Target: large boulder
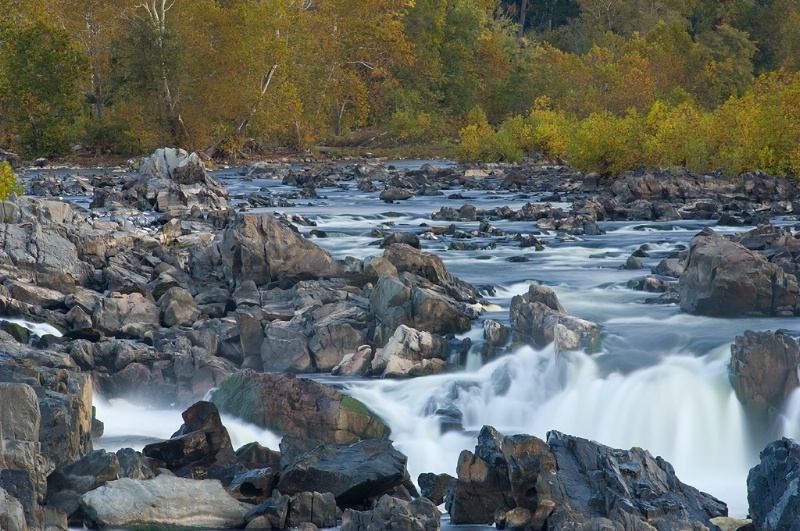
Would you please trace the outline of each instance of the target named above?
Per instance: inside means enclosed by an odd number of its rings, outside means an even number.
[[[373,373],[382,377],[403,377],[427,375],[440,372],[445,368],[446,364],[443,359],[444,353],[444,343],[441,337],[401,325],[397,329],[386,345],[386,346],[377,350],[371,364]]]
[[[281,453],[281,471],[277,489],[284,494],[294,494],[307,491],[332,492],[339,507],[365,506],[367,499],[380,496],[403,484],[408,476],[406,469],[407,457],[395,449],[389,440],[367,440],[348,445],[339,445],[285,436],[280,445]]]
[[[18,277],[22,274],[30,275],[37,285],[64,293],[74,292],[78,286],[85,285],[92,269],[79,260],[76,246],[63,236],[58,229],[35,222],[17,225],[0,222],[0,264],[13,267],[13,276]]]
[[[291,374],[273,373],[262,374],[251,370],[242,370],[225,381],[213,395],[212,400],[222,411],[239,417],[261,427],[300,437],[342,444],[351,444],[363,439],[384,438],[389,435],[390,429],[363,404],[357,400],[341,393],[333,388],[312,380],[295,377]]]
[[[771,263],[759,253],[750,250],[717,234],[713,229],[706,228],[692,239],[689,254],[685,268],[679,279],[680,306],[683,311],[695,314],[724,317],[748,316],[791,316],[797,313],[799,291],[796,277],[785,273],[781,267]]]
[[[559,350],[575,350],[583,348],[591,352],[596,351],[601,335],[600,327],[596,323],[570,315],[560,303],[552,289],[536,284],[530,284],[527,294],[517,295],[512,298],[509,312],[512,329],[517,342],[530,344],[538,348],[542,348],[555,341],[555,348]]]
[[[342,516],[341,531],[367,531],[380,530],[403,531],[438,531],[440,527],[440,515],[436,505],[426,498],[419,498],[409,502],[385,494],[378,501],[374,508],[368,511],[358,511],[351,509],[346,509]]]
[[[189,211],[194,207],[219,209],[229,207],[229,197],[227,189],[218,181],[206,173],[204,163],[196,153],[189,154],[182,149],[170,148],[157,149],[149,158],[143,161],[140,167],[140,177],[130,189],[128,195],[137,197],[140,206],[150,205],[157,212],[174,212]]]
[[[747,492],[750,516],[757,531],[795,531],[800,528],[800,445],[789,439],[784,438],[768,444],[760,454],[761,462],[750,470],[747,480]]]
[[[57,508],[67,514],[72,525],[82,525],[82,516],[78,514],[79,505],[78,501],[80,496],[103,485],[109,481],[119,479],[121,471],[119,459],[115,453],[108,453],[104,450],[96,450],[76,461],[64,465],[56,469],[48,478],[47,505]]]
[[[243,527],[245,516],[251,507],[234,499],[217,480],[193,480],[162,474],[151,480],[137,480],[124,478],[110,482],[81,496],[80,504],[86,522],[90,527],[103,529],[114,528],[137,528],[202,529],[230,529]]]
[[[159,300],[160,312],[160,319],[162,324],[167,327],[178,326],[185,326],[189,327],[196,322],[201,313],[192,295],[187,289],[180,287],[170,287]]]
[[[729,369],[729,375],[732,386],[739,400],[750,412],[767,421],[778,413],[791,393],[800,386],[798,378],[798,368],[800,364],[800,349],[797,342],[783,331],[771,332],[756,332],[748,330],[741,336],[737,336],[731,347],[731,359]]]
[[[431,253],[427,253],[406,244],[393,244],[385,248],[383,257],[395,267],[398,273],[408,272],[421,277],[433,284],[444,289],[445,294],[459,302],[472,302],[479,297],[478,290],[470,284],[455,277],[449,273],[440,257]]]
[[[396,277],[385,273],[379,278],[370,296],[370,308],[378,323],[375,340],[380,345],[385,344],[398,326],[403,325],[422,331],[443,335],[451,333],[463,333],[470,328],[470,316],[465,313],[457,301],[445,293],[443,289],[414,274],[405,272]]]
[[[118,293],[113,293],[99,300],[92,316],[95,328],[110,336],[125,338],[142,338],[146,332],[151,331],[159,327],[159,308],[151,301],[139,293],[122,294]]]
[[[191,406],[182,413],[184,423],[176,433],[168,440],[152,443],[145,446],[142,451],[143,455],[164,462],[169,469],[174,471],[180,475],[187,475],[191,467],[206,466],[217,464],[230,464],[236,460],[229,434],[221,421],[218,409],[212,402],[200,401]]]
[[[210,248],[201,249],[192,256],[192,272],[197,276],[215,275],[237,285],[249,280],[260,286],[275,281],[295,283],[301,280],[343,277],[344,269],[331,255],[270,215],[257,215],[248,214],[237,216],[236,220],[218,236]]]
[[[669,463],[639,448],[628,450],[613,449],[588,440],[551,431],[546,442],[527,435],[504,437],[491,427],[483,427],[474,453],[465,450],[459,460],[458,478],[448,495],[447,505],[453,523],[491,523],[497,514],[519,507],[530,511],[530,527],[535,530],[572,528],[577,524],[583,529],[712,529],[711,518],[728,515],[725,503],[680,482]]]

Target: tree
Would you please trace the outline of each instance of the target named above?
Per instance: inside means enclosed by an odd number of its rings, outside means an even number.
[[[29,156],[55,156],[69,152],[72,139],[70,128],[73,124],[83,102],[80,87],[88,74],[86,57],[76,48],[68,33],[62,28],[40,18],[17,21],[7,21],[0,30],[3,54],[0,63],[1,76],[5,89],[0,96],[0,108],[18,135],[20,148]]]

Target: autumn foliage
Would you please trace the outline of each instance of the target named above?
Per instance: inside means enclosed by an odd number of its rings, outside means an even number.
[[[19,150],[27,157],[64,155],[73,152],[136,154],[169,144],[224,157],[281,147],[303,150],[322,144],[346,144],[355,138],[378,139],[385,146],[456,144],[455,155],[463,159],[514,160],[537,153],[580,169],[613,175],[639,165],[683,166],[702,171],[719,168],[732,175],[757,168],[779,175],[800,175],[800,80],[800,6],[793,0],[680,0],[81,0],[0,0],[0,148]]]

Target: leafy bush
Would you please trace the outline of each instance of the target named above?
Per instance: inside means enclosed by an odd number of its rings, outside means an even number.
[[[8,161],[3,161],[0,165],[0,200],[7,200],[12,192],[21,195],[24,193],[24,187],[18,184],[17,177]]]
[[[570,164],[578,170],[616,176],[640,164],[643,139],[638,114],[632,110],[624,117],[619,117],[607,112],[593,114],[581,121],[569,143]]]

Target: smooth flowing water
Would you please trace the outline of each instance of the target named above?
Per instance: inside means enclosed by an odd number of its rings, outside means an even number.
[[[628,280],[642,278],[648,270],[631,271],[618,269],[632,252],[645,244],[651,257],[642,259],[646,267],[654,266],[663,258],[688,246],[690,239],[708,222],[636,223],[601,223],[607,234],[563,242],[553,234],[541,236],[547,247],[542,251],[520,248],[517,243],[477,239],[465,241],[478,244],[478,251],[449,251],[449,240],[423,240],[423,249],[440,255],[451,273],[479,287],[491,285],[496,291],[485,299],[491,309],[483,316],[508,324],[508,309],[512,296],[525,292],[532,281],[551,286],[569,313],[603,325],[603,350],[595,355],[525,348],[483,364],[477,346],[462,371],[402,381],[370,380],[349,381],[346,391],[365,402],[389,424],[396,446],[409,457],[408,467],[414,479],[420,472],[454,472],[460,450],[474,448],[476,432],[486,423],[506,434],[527,433],[544,438],[549,430],[557,430],[619,448],[641,447],[672,462],[680,479],[727,502],[732,516],[747,515],[746,476],[770,436],[800,436],[800,392],[789,399],[782,422],[774,434],[757,433],[749,427],[727,380],[731,342],[746,330],[787,329],[794,336],[800,335],[797,319],[713,319],[682,314],[677,306],[645,304],[650,295],[626,288]],[[395,204],[383,204],[374,192],[360,192],[352,181],[347,188],[319,189],[319,197],[283,211],[311,218],[328,237],[311,239],[339,259],[349,255],[362,258],[383,253],[369,233],[374,228],[421,232],[421,225],[450,225],[430,218],[443,205],[458,208],[467,202],[483,209],[508,205],[515,210],[538,197],[502,192],[456,190],[463,198],[417,197]],[[106,440],[120,442],[134,434],[151,437],[168,437],[181,423],[178,413],[138,411],[135,418],[119,412],[123,405],[101,406],[97,416],[106,422]],[[271,179],[244,182],[232,171],[217,174],[234,196],[241,198],[253,191],[276,194],[296,191]],[[439,419],[430,413],[443,406],[456,406],[463,414],[465,431],[440,434]],[[276,448],[278,437],[225,418],[226,424],[237,441],[257,440]],[[539,233],[534,223],[491,221],[506,233]],[[468,336],[480,342],[482,325],[478,320]],[[459,230],[477,229],[478,223],[458,223]],[[111,418],[126,418],[120,426],[108,423]],[[526,257],[526,262],[509,262],[511,257]],[[300,229],[309,236],[311,226]]]

